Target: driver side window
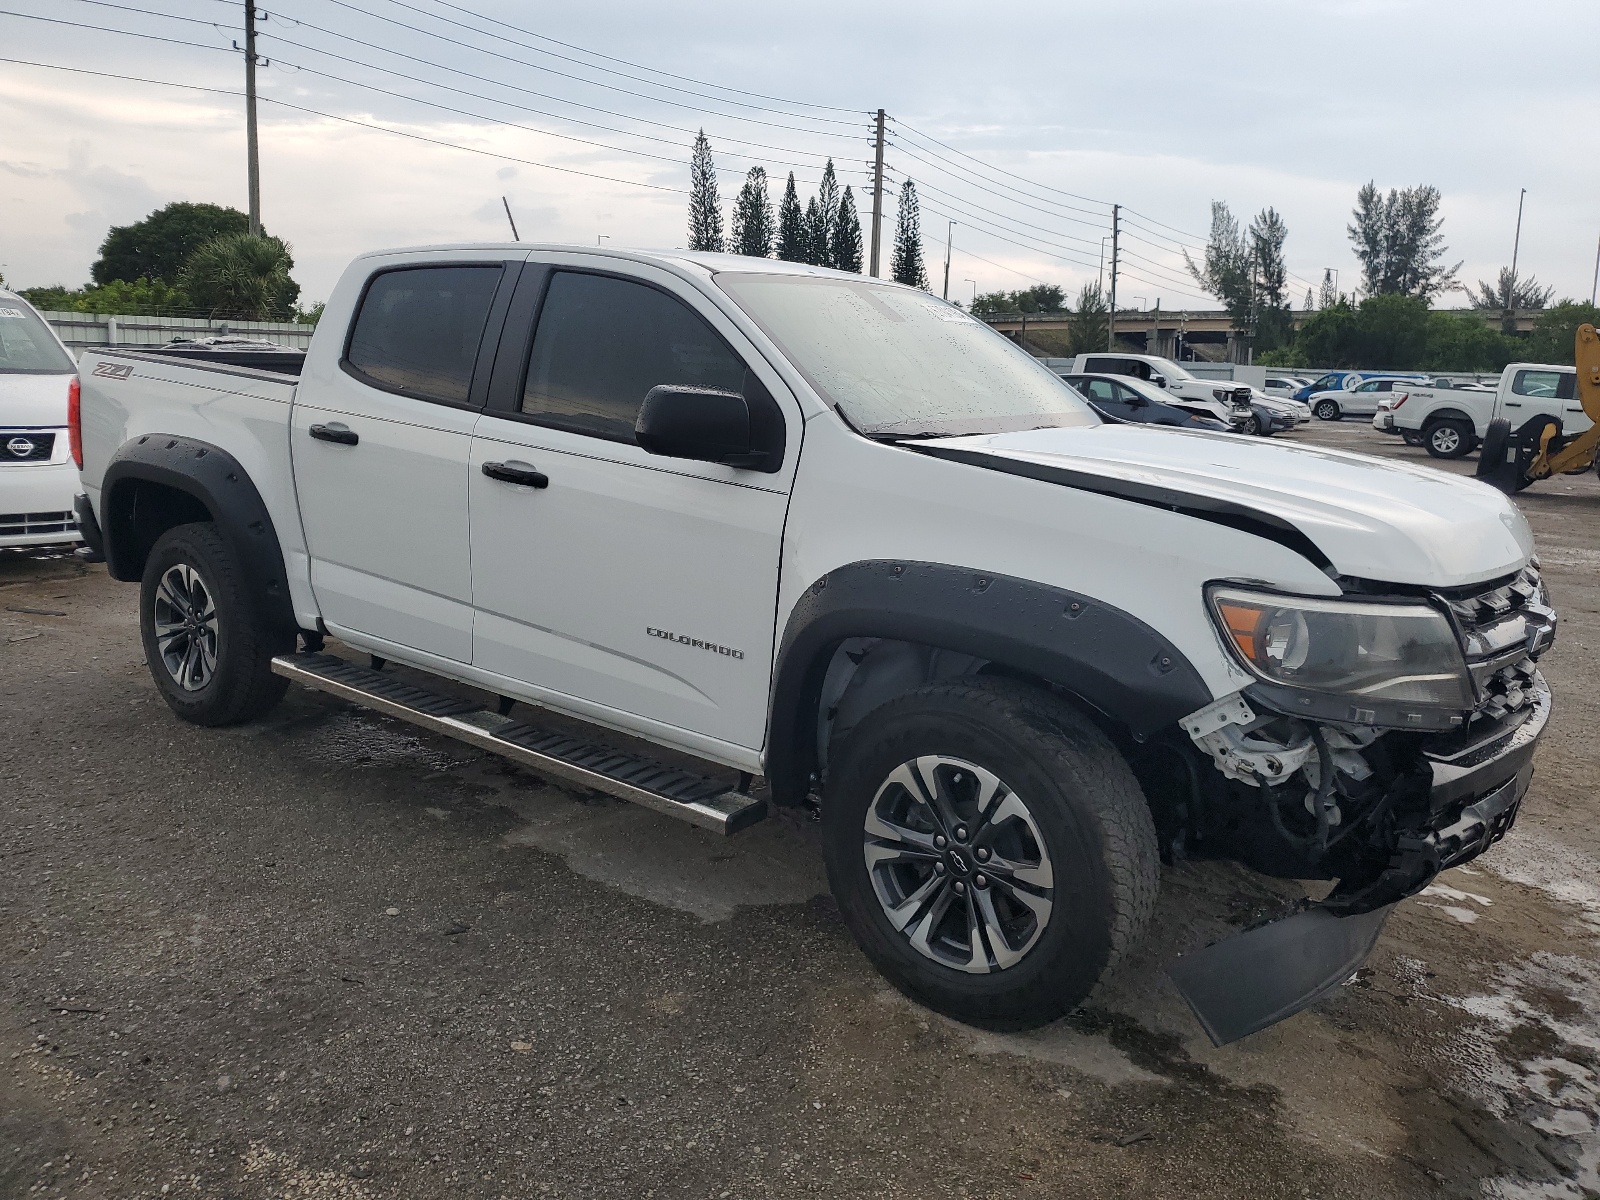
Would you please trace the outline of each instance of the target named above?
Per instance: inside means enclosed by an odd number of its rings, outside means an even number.
[[[634,442],[634,424],[647,393],[657,385],[696,386],[743,393],[746,373],[744,364],[701,318],[675,297],[641,282],[572,271],[554,272],[541,307],[519,408],[535,423],[616,441]]]

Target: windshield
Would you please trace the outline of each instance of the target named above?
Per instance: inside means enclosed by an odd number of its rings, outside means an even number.
[[[1148,360],[1152,369],[1164,375],[1168,380],[1177,381],[1188,381],[1197,379],[1194,375],[1175,362],[1164,358],[1152,357]]]
[[[716,282],[775,341],[822,397],[836,406],[855,429],[872,436],[953,436],[1101,423],[1091,408],[1069,386],[1008,340],[956,308],[919,291],[878,281],[723,271]]]
[[[55,339],[45,322],[27,305],[15,297],[0,295],[0,373],[44,373],[59,374],[76,372],[76,364]]]

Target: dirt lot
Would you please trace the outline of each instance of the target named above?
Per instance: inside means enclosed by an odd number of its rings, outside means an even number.
[[[1564,623],[1546,665],[1558,702],[1531,794],[1512,838],[1397,911],[1367,968],[1334,1000],[1221,1051],[1208,1046],[1161,970],[1293,891],[1230,868],[1188,864],[1169,870],[1152,936],[1076,1017],[1029,1036],[984,1035],[928,1014],[888,990],[853,946],[827,894],[812,828],[783,818],[726,841],[623,804],[578,797],[460,746],[298,689],[265,723],[214,733],[179,724],[159,701],[137,650],[135,590],[67,557],[0,557],[0,1196],[269,1198],[958,1196],[1595,1197],[1600,1187],[1600,832],[1593,817],[1600,640],[1600,484],[1591,476],[1541,485],[1523,496]],[[1431,461],[1352,422],[1297,431],[1292,440]]]

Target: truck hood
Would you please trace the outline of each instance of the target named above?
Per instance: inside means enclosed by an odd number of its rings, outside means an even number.
[[[1348,452],[1269,442],[1253,437],[1117,424],[940,439],[912,444],[918,449],[979,466],[1204,515],[1230,525],[1259,529],[1315,558],[1320,553],[1335,575],[1444,589],[1478,583],[1515,572],[1533,555],[1534,543],[1528,524],[1506,496],[1491,487],[1430,468],[1408,466]]]
[[[29,374],[0,372],[0,428],[64,428],[67,424],[67,405],[69,381],[74,377],[70,374]]]

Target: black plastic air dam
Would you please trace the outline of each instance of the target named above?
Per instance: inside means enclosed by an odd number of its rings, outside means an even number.
[[[1214,1045],[1225,1045],[1283,1020],[1336,990],[1370,954],[1394,904],[1360,914],[1342,917],[1315,907],[1229,938],[1177,960],[1167,971]]]

